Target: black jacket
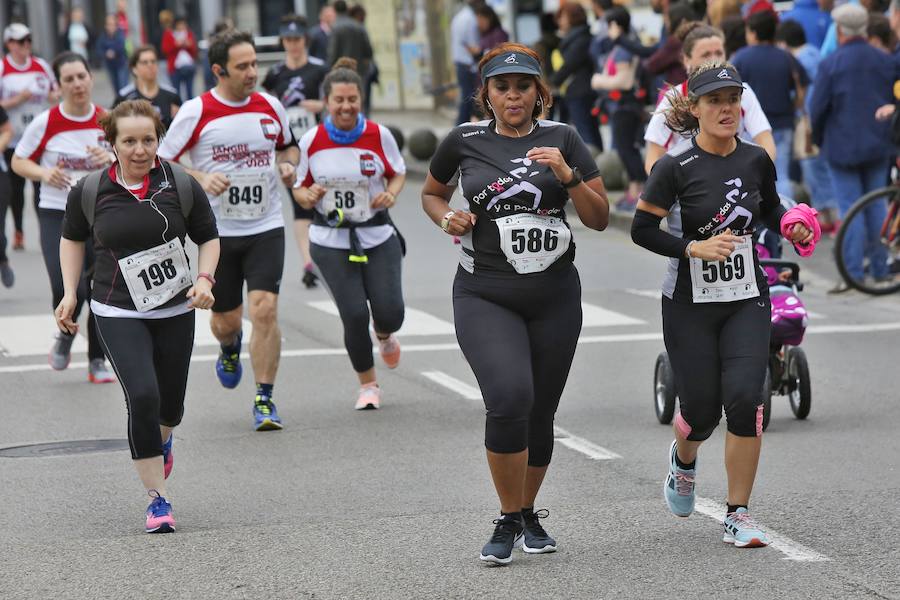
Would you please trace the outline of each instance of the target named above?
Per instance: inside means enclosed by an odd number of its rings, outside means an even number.
[[[590,84],[594,70],[589,50],[592,37],[587,25],[581,25],[571,29],[561,41],[559,48],[564,60],[562,67],[553,74],[551,81],[556,86],[561,86],[569,79],[568,86],[564,94],[565,97],[576,97],[595,96]]]

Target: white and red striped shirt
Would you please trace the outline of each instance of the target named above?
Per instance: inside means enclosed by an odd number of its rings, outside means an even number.
[[[227,101],[212,90],[183,104],[172,123],[157,155],[164,160],[177,160],[187,151],[193,169],[208,173],[258,173],[267,183],[269,208],[260,218],[242,220],[223,218],[219,197],[208,195],[221,237],[239,237],[248,236],[283,227],[282,204],[284,193],[276,162],[276,151],[290,146],[293,139],[285,109],[277,99],[267,93],[255,93],[240,103]]]
[[[385,127],[367,120],[361,138],[350,144],[337,144],[330,139],[323,123],[305,134],[300,141],[300,161],[298,165],[295,187],[309,187],[313,184],[331,180],[367,182],[370,201],[386,189],[385,180],[406,172],[406,165],[394,138],[390,131]],[[350,249],[349,230],[313,225],[310,228],[310,241],[324,247],[343,249]],[[368,249],[386,242],[395,231],[389,224],[356,229],[362,247]],[[315,209],[324,213],[323,204],[319,203]]]
[[[15,149],[15,154],[21,158],[30,159],[44,168],[60,167],[70,176],[73,185],[80,179],[97,168],[87,147],[99,147],[110,150],[98,121],[105,112],[102,108],[92,105],[88,115],[81,117],[67,115],[62,109],[62,105],[58,105],[37,115],[27,127]],[[65,211],[67,198],[70,188],[58,188],[44,183],[40,188],[39,208]]]
[[[665,113],[671,106],[668,95],[672,94],[685,95],[687,91],[687,82],[684,82],[663,95],[645,131],[644,140],[655,143],[668,150],[688,136],[681,136],[673,132],[666,124]],[[741,101],[741,121],[738,131],[738,136],[748,141],[753,141],[759,134],[772,129],[755,94],[748,84],[744,83]]]
[[[16,106],[7,109],[14,133],[9,147],[15,147],[21,138],[26,128],[36,116],[49,107],[49,94],[56,86],[56,81],[48,64],[43,60],[37,57],[30,57],[24,65],[16,65],[8,54],[0,63],[0,100],[5,101],[28,89],[32,94],[30,99]]]

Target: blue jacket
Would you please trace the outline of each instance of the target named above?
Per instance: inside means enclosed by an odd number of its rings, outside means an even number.
[[[900,69],[893,57],[871,46],[862,37],[848,41],[820,63],[810,104],[810,115],[814,143],[823,148],[826,159],[831,163],[850,168],[872,161],[887,158],[895,151],[889,140],[887,123],[875,120],[875,111],[882,105],[893,103],[893,84],[900,76]]]
[[[114,36],[109,36],[105,30],[98,38],[96,46],[96,52],[98,57],[103,60],[105,64],[119,68],[124,67],[127,62],[126,44],[124,35],[121,30],[117,30]],[[111,59],[106,56],[107,51],[114,51],[114,57]]]
[[[823,11],[819,8],[817,0],[795,0],[793,9],[782,14],[781,20],[792,20],[797,22],[803,27],[806,37],[807,43],[817,47],[821,47],[829,27],[832,21],[829,13]]]

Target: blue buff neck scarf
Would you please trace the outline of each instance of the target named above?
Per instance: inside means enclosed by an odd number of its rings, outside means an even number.
[[[330,115],[325,118],[324,125],[329,137],[334,143],[346,145],[354,143],[360,138],[364,131],[365,127],[365,117],[360,113],[357,118],[357,123],[353,130],[348,131],[337,128],[334,124]]]

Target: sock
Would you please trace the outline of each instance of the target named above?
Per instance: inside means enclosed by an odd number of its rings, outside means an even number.
[[[727,507],[727,514],[733,513],[737,511],[738,508],[742,508],[747,509],[747,505],[736,505],[728,504]]]
[[[234,338],[230,345],[220,344],[223,353],[228,354],[234,354],[239,353],[241,344],[240,343],[238,334]]]
[[[523,515],[528,514],[530,514],[534,512],[533,506],[531,507],[522,507],[521,511]]]
[[[684,463],[680,460],[676,450],[675,457],[675,461],[676,465],[679,469],[686,470],[694,470],[696,463],[696,459],[690,463]]]
[[[257,396],[263,396],[270,400],[271,400],[273,392],[274,384],[257,383]]]

